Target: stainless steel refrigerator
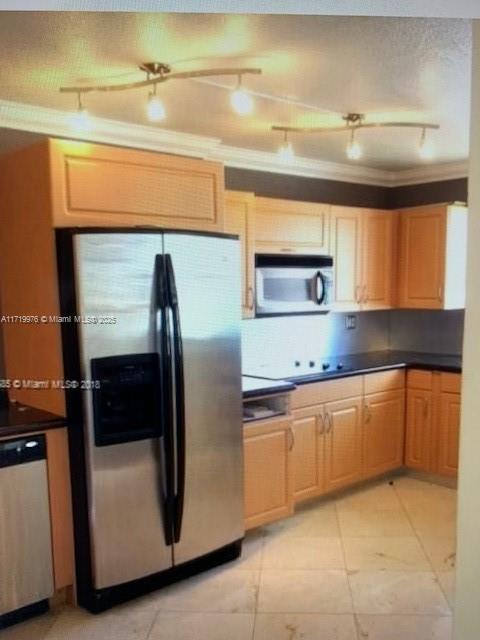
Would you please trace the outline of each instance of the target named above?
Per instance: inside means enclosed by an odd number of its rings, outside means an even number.
[[[65,229],[57,231],[57,254],[59,270],[63,344],[74,510],[78,603],[94,612],[239,555],[244,534],[240,346],[240,266],[239,245],[237,237],[189,232],[136,229]]]

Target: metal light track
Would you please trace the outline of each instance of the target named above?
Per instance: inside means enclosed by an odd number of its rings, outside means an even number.
[[[198,78],[212,76],[230,75],[239,76],[247,74],[260,74],[262,71],[258,68],[243,67],[237,68],[216,68],[200,70],[180,72],[171,72],[168,65],[157,65],[157,63],[146,63],[139,68],[147,74],[146,80],[120,84],[79,86],[69,87],[62,87],[58,90],[63,93],[71,93],[82,94],[96,91],[100,92],[121,91],[145,87],[152,86],[171,80]]]
[[[440,125],[431,123],[411,122],[374,122],[370,123],[348,124],[337,127],[299,127],[274,125],[270,128],[275,131],[279,131],[297,133],[323,133],[347,131],[351,131],[352,129],[371,128],[402,127],[424,129],[439,129]]]

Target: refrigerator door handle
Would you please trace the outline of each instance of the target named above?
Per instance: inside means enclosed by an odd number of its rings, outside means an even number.
[[[173,387],[171,363],[172,359],[169,323],[168,286],[165,256],[160,254],[155,257],[155,314],[156,348],[160,357],[160,365],[162,405],[163,437],[159,442],[162,467],[162,475],[159,480],[162,503],[165,541],[168,546],[173,544],[173,515],[175,498],[174,483],[175,472],[174,461],[173,404]]]
[[[173,348],[174,392],[174,405],[175,425],[174,429],[175,473],[174,525],[174,542],[179,542],[181,534],[184,504],[185,486],[185,463],[186,453],[185,430],[185,398],[184,381],[183,350],[178,299],[175,281],[175,276],[171,256],[166,253],[165,258],[168,287],[168,300],[171,311],[173,330],[172,342]]]

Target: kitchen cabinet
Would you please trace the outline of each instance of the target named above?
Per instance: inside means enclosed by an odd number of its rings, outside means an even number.
[[[325,429],[324,418],[324,407],[321,405],[293,411],[294,446],[292,453],[293,461],[293,474],[294,496],[295,502],[321,495],[324,491],[324,433]]]
[[[253,193],[234,191],[225,191],[224,229],[226,233],[238,235],[240,240],[242,279],[241,289],[242,301],[242,318],[250,318],[254,316],[255,294],[254,286],[255,278],[254,251],[254,226],[255,198]]]
[[[325,255],[329,255],[329,236],[328,231],[330,206],[324,204],[259,197],[255,197],[255,252],[260,253],[289,253]]]
[[[244,452],[245,528],[247,529],[268,523],[287,516],[293,514],[293,475],[292,452],[294,444],[294,437],[291,418],[281,417],[262,420],[244,425]]]
[[[461,375],[447,372],[410,370],[407,377],[406,451],[405,460],[406,466],[434,474],[449,476],[456,476],[458,468],[459,434],[461,397],[460,393],[461,383]]]
[[[467,208],[459,205],[432,205],[400,210],[399,270],[398,287],[398,306],[404,308],[446,309],[463,308],[465,303],[466,246],[467,238]]]
[[[76,226],[161,226],[196,230],[223,231],[224,183],[223,164],[180,156],[65,140],[49,140],[47,152],[51,170],[51,208],[53,227]]]
[[[325,491],[332,491],[350,485],[362,479],[362,397],[356,397],[325,404]]]
[[[365,395],[364,399],[363,468],[363,477],[372,477],[400,467],[403,463],[404,431],[404,410],[405,394],[403,390],[397,390]]]
[[[334,309],[339,310],[366,310],[391,308],[394,303],[395,246],[397,223],[396,212],[388,211],[334,206],[331,211],[330,228],[330,249],[334,259],[335,275],[335,296]]]

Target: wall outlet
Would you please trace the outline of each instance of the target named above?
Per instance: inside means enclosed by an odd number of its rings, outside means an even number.
[[[345,320],[345,328],[348,329],[356,329],[356,315],[346,315]]]

